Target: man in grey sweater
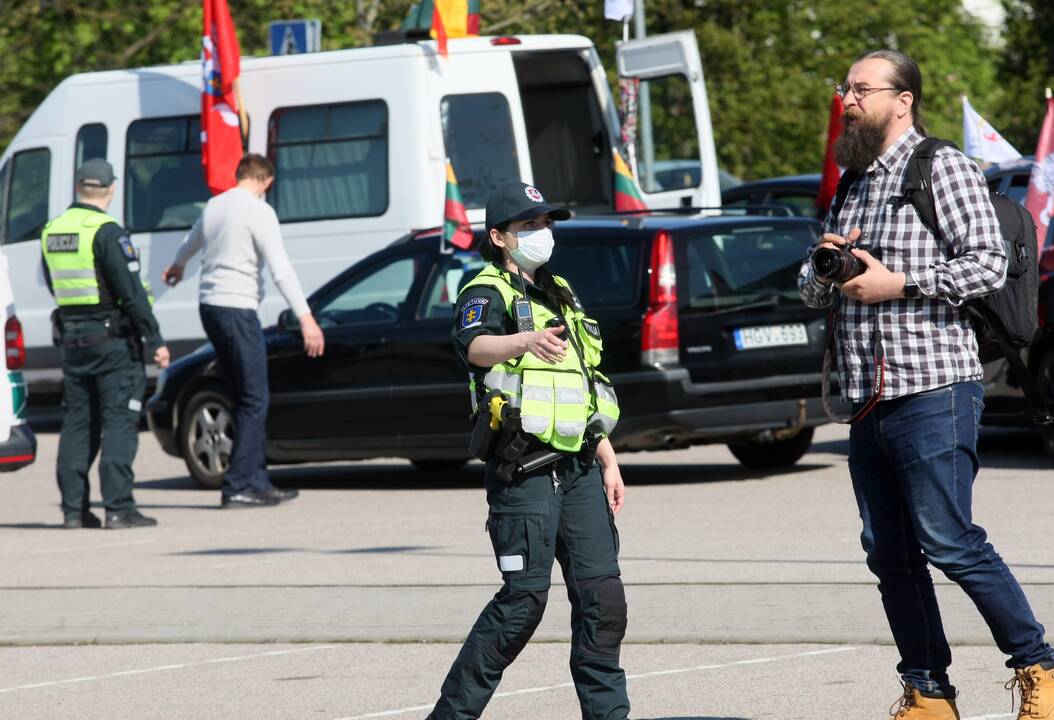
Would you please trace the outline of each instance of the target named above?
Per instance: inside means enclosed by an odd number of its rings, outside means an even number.
[[[271,485],[266,466],[266,420],[269,397],[266,348],[257,312],[264,294],[263,267],[267,264],[276,285],[300,321],[305,351],[311,358],[323,355],[324,337],[311,312],[283,244],[276,212],[262,199],[274,178],[274,166],[264,157],[250,153],[242,158],[236,170],[237,186],[211,199],[183,242],[173,263],[163,272],[162,279],[172,287],[181,280],[188,260],[201,249],[203,253],[199,290],[199,310],[202,324],[216,352],[218,362],[233,386],[235,398],[235,430],[230,460],[221,491],[221,507],[257,507],[274,505],[297,497],[296,489],[282,490]]]

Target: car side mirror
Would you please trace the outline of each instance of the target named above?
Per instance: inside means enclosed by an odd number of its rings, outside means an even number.
[[[291,308],[287,308],[280,313],[277,323],[280,329],[285,331],[294,332],[300,330],[300,324],[299,320]]]

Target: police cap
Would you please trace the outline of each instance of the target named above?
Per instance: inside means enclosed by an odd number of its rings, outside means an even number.
[[[107,161],[97,158],[86,161],[75,171],[75,182],[79,185],[90,187],[97,187],[106,188],[113,184],[115,178],[112,166]]]
[[[507,223],[529,219],[542,214],[549,214],[554,220],[567,220],[571,213],[565,208],[554,208],[546,203],[541,193],[535,187],[518,181],[500,184],[489,197],[486,207],[486,229],[488,230]]]

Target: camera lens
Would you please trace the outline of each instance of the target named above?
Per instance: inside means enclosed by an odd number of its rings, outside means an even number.
[[[837,275],[841,265],[840,258],[838,251],[830,248],[819,248],[814,252],[812,260],[815,274],[818,276],[826,279],[835,277]]]

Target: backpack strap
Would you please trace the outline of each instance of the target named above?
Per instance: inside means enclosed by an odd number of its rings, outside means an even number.
[[[908,162],[908,166],[903,183],[901,198],[913,205],[920,219],[936,238],[941,238],[937,217],[935,200],[932,187],[932,167],[936,152],[943,147],[957,148],[953,142],[932,137],[927,137],[916,146]]]
[[[836,219],[846,200],[850,188],[853,184],[861,175],[860,173],[847,169],[842,173],[837,186],[835,198],[830,209],[830,215]]]

